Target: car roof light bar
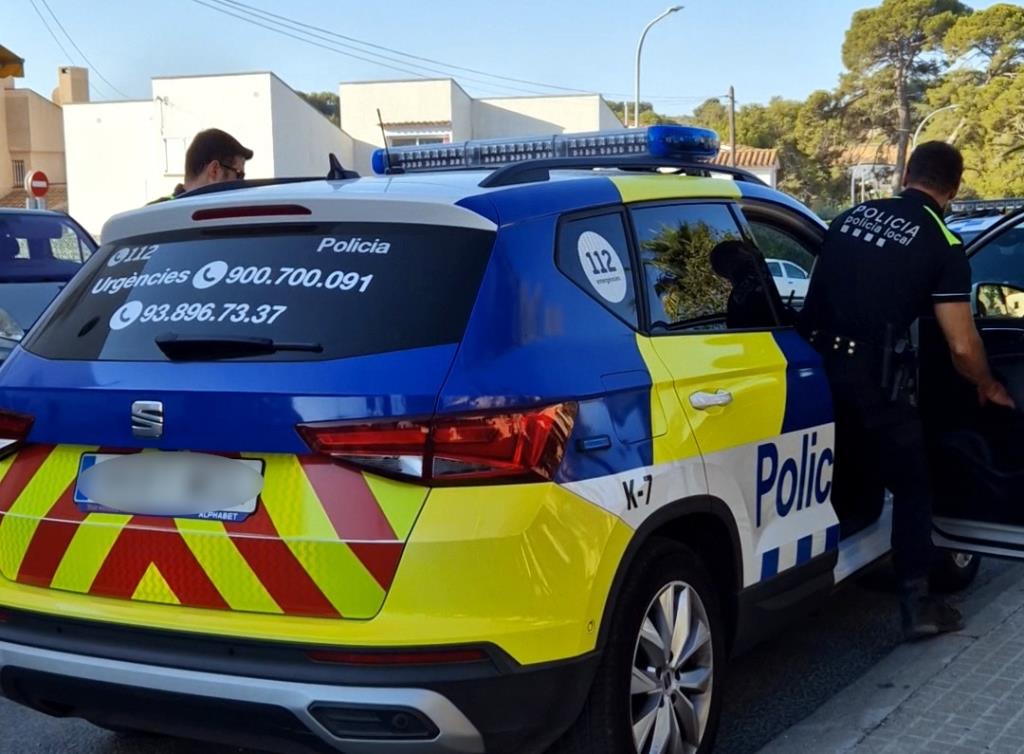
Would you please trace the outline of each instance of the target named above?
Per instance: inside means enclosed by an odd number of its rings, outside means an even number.
[[[373,172],[381,175],[394,173],[497,168],[528,161],[560,159],[567,160],[606,157],[632,157],[664,158],[700,162],[713,160],[718,154],[720,143],[718,135],[712,130],[688,126],[659,125],[638,129],[617,129],[604,131],[506,139],[473,140],[457,143],[399,147],[375,150],[372,159]]]

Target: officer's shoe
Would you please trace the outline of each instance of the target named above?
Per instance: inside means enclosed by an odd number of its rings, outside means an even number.
[[[931,637],[939,634],[958,631],[964,628],[963,616],[959,611],[941,599],[930,594],[926,580],[905,585],[904,592],[901,602],[902,621],[905,638],[910,641]]]

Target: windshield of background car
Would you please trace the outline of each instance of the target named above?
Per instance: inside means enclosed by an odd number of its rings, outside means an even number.
[[[250,359],[267,361],[332,359],[459,342],[463,334],[494,242],[494,232],[456,227],[392,223],[331,223],[189,231],[143,237],[105,245],[25,342],[26,349],[49,359],[167,361],[155,340],[168,334],[188,338],[267,338],[279,343],[317,344],[321,352],[284,350]]]
[[[71,279],[90,255],[94,247],[90,239],[86,237],[71,223],[55,215],[26,213],[0,213],[0,283],[14,281],[66,281]]]

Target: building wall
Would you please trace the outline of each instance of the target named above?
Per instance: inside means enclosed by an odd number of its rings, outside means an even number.
[[[272,108],[272,75],[268,73],[251,74],[153,79],[153,96],[158,113],[157,131],[151,135],[152,143],[151,149],[160,155],[159,178],[154,175],[154,184],[159,187],[147,200],[170,193],[184,178],[184,155],[188,145],[199,131],[213,127],[225,130],[254,152],[254,158],[246,164],[246,176],[253,178],[274,177],[274,142]]]
[[[153,79],[153,100],[72,104],[64,106],[69,210],[92,234],[99,234],[105,221],[114,214],[141,206],[171,193],[177,184],[183,182],[185,151],[197,132],[212,127],[222,128],[255,153],[246,166],[247,178],[327,174],[329,151],[352,165],[351,140],[272,73]]]
[[[470,139],[512,137],[623,128],[615,115],[599,95],[497,98],[474,100],[452,79],[391,81],[341,84],[339,90],[342,129],[354,138],[354,168],[368,174],[372,152],[384,144],[377,116],[378,107],[388,131],[394,135],[430,134],[450,130],[451,140],[456,142]]]
[[[451,109],[452,141],[464,141],[474,138],[474,120],[473,115],[475,102],[460,86],[453,85],[451,91],[452,105]]]
[[[384,145],[377,116],[377,109],[386,124],[443,122],[455,124],[454,119],[457,114],[461,121],[457,124],[458,134],[465,134],[472,126],[464,126],[461,119],[465,118],[466,104],[455,96],[454,90],[462,90],[451,79],[345,83],[339,86],[341,128],[354,139],[353,162],[355,169],[365,174],[369,172],[372,151]]]
[[[7,134],[11,160],[23,160],[27,171],[39,169],[44,171],[52,183],[66,183],[63,122],[62,111],[60,107],[31,90],[23,89],[5,90]]]
[[[8,91],[6,87],[10,81],[9,79],[0,79],[0,196],[6,195],[13,187],[13,175],[6,123],[6,96],[2,96]]]
[[[575,96],[494,98],[476,100],[474,108],[474,137],[479,138],[490,138],[535,135],[560,132],[583,132],[624,127],[599,95],[579,95]]]
[[[159,114],[155,103],[151,101],[89,103],[66,105],[63,109],[67,167],[69,212],[92,234],[98,238],[105,220],[112,214],[142,205],[150,199],[159,196],[166,184],[162,179],[163,158],[156,152]]]
[[[353,139],[342,131],[279,79],[272,77],[271,82],[272,127],[274,149],[274,176],[301,176],[326,175],[329,168],[329,153],[334,152],[345,167],[353,165]]]

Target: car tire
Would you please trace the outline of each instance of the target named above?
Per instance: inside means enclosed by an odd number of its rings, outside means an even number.
[[[695,751],[700,754],[711,751],[717,731],[726,656],[726,636],[717,592],[703,563],[691,549],[668,540],[654,539],[646,543],[631,567],[609,625],[603,655],[581,715],[548,754],[649,754],[655,741],[663,745],[653,751]],[[682,747],[665,746],[665,736],[682,735]],[[665,635],[677,637],[669,646],[669,659],[662,650]],[[637,745],[633,730],[645,731]],[[678,632],[663,618],[670,613]]]
[[[933,591],[940,593],[952,593],[962,591],[972,584],[979,571],[981,559],[980,555],[949,550],[940,550],[930,572],[929,577],[930,586]]]

